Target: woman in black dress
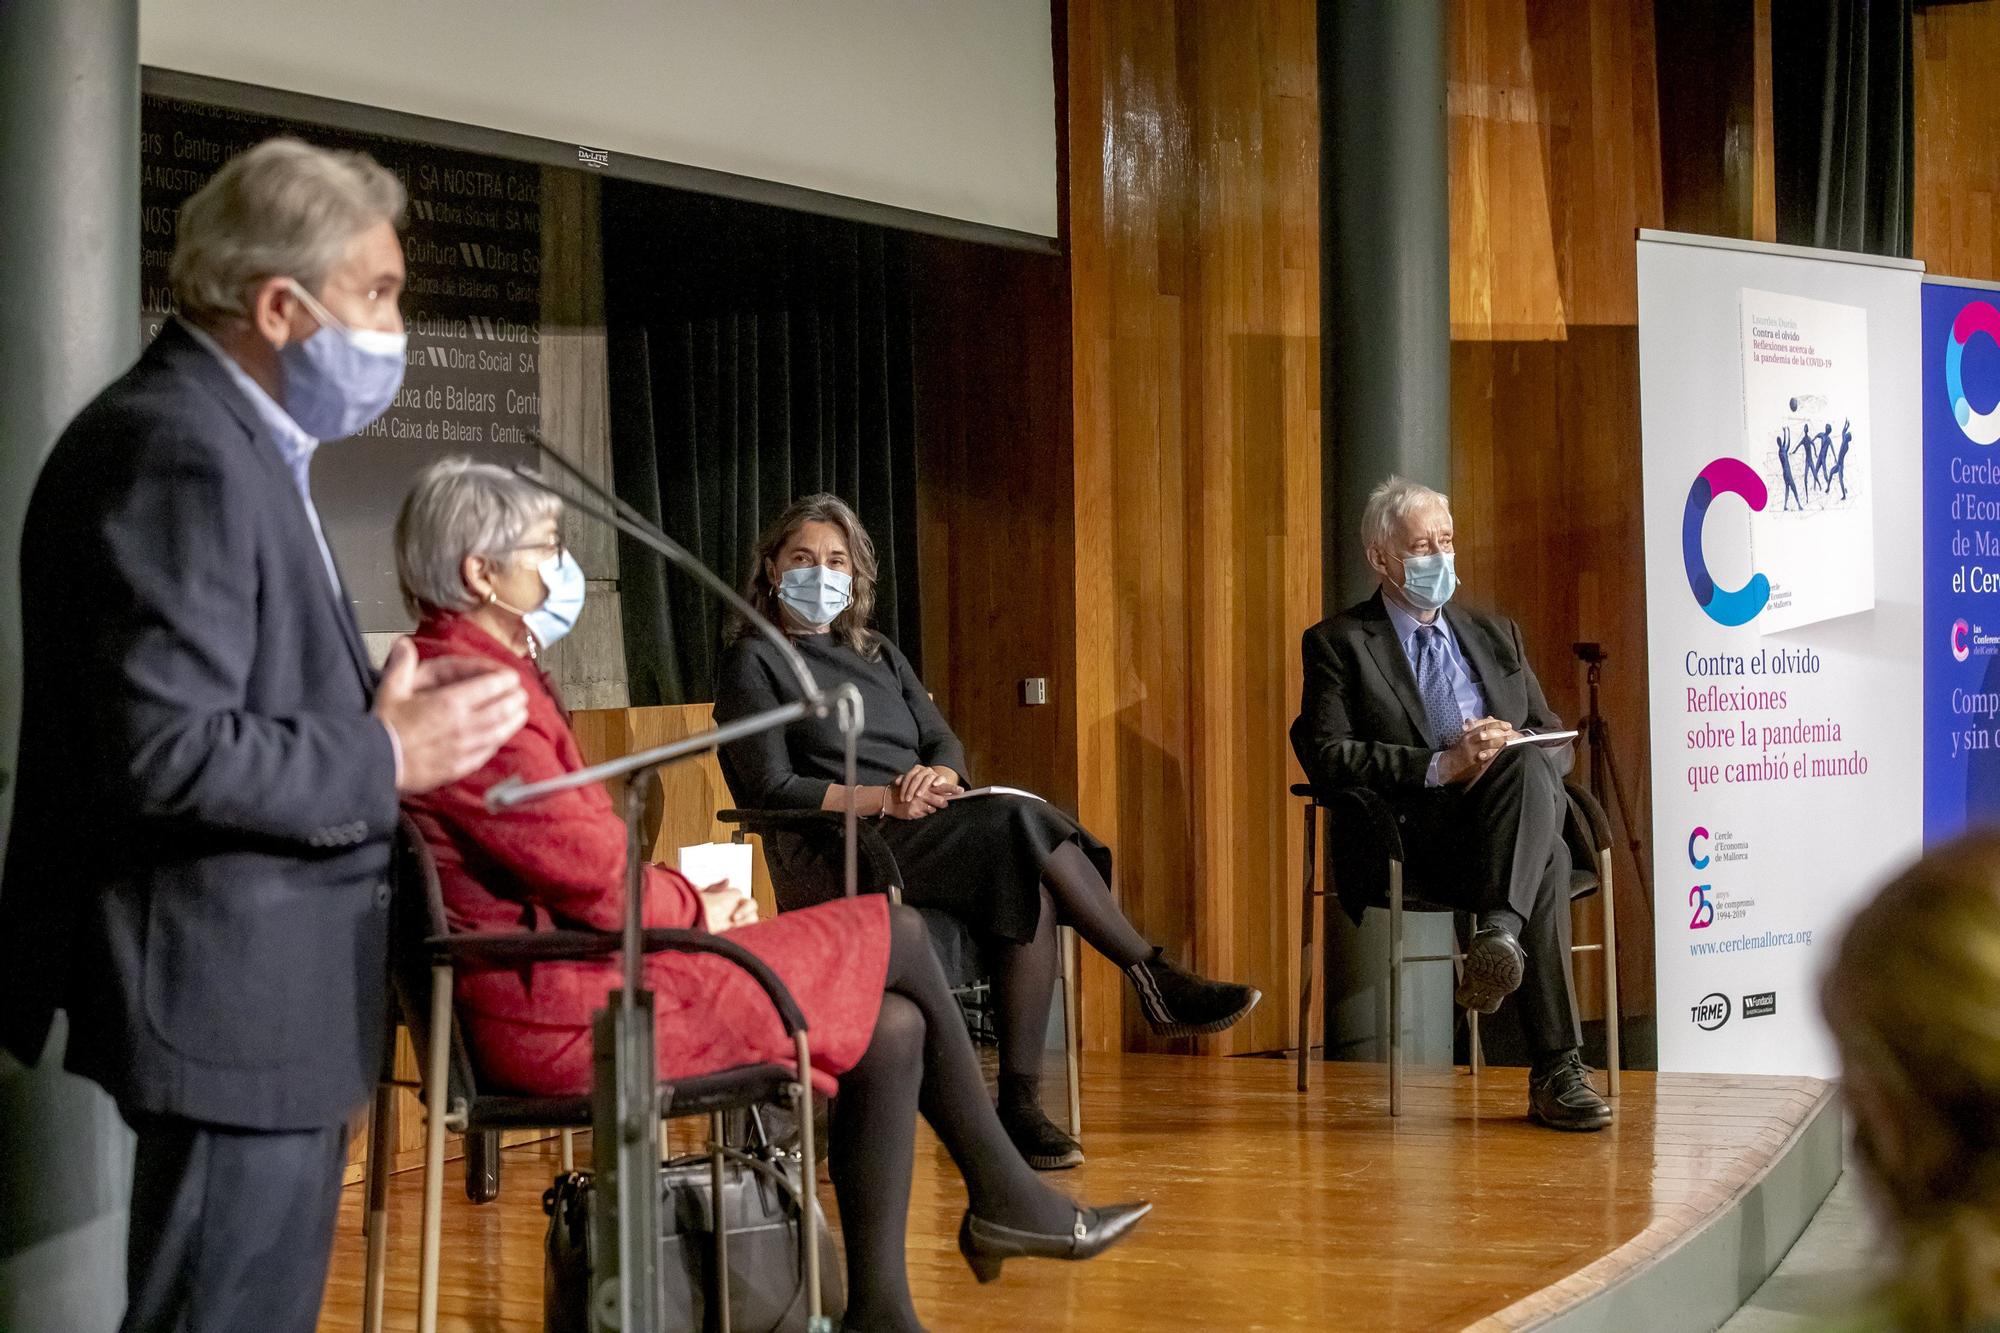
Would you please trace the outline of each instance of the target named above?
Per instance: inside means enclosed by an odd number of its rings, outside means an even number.
[[[1153,1029],[1165,1036],[1220,1032],[1246,1016],[1261,997],[1250,987],[1204,979],[1180,968],[1136,932],[1110,894],[1111,851],[1060,809],[1032,797],[994,795],[955,800],[968,786],[965,752],[896,645],[869,628],[877,567],[873,544],[851,509],[835,496],[821,493],[795,502],[766,532],[754,553],[747,595],[768,617],[786,629],[823,688],[850,682],[861,692],[866,726],[857,751],[857,812],[880,819],[879,831],[897,859],[907,903],[951,912],[986,939],[995,974],[1002,1122],[1029,1162],[1043,1170],[1073,1166],[1084,1160],[1079,1144],[1042,1114],[1038,1094],[1042,1045],[1058,970],[1057,926],[1066,925],[1125,972]],[[739,741],[724,749],[724,769],[736,801],[757,808],[843,810],[847,798],[841,737],[830,718]],[[715,715],[719,722],[778,706],[796,696],[790,673],[773,647],[738,624],[720,665]]]

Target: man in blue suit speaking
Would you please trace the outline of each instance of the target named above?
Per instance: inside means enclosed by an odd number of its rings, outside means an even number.
[[[350,436],[390,406],[404,369],[400,183],[370,158],[275,139],[242,153],[183,207],[171,273],[179,317],[62,434],[34,490],[23,537],[24,712],[16,812],[0,892],[0,1040],[32,1064],[58,1007],[70,1013],[69,1068],[104,1085],[138,1135],[130,1230],[128,1330],[312,1330],[321,1298],[350,1117],[377,1078],[384,1022],[389,852],[399,792],[421,792],[474,771],[524,720],[526,703],[515,673],[417,658],[400,642],[376,679],[309,492],[307,466],[319,441]]]

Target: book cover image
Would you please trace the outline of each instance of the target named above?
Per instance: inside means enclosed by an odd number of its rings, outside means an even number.
[[[1757,621],[1759,632],[1767,634],[1869,610],[1875,606],[1873,509],[1870,472],[1874,441],[1870,423],[1867,312],[1861,307],[1745,287],[1740,294],[1743,377],[1744,458],[1766,481],[1767,503],[1751,516],[1749,547],[1753,566],[1770,580],[1771,595]]]

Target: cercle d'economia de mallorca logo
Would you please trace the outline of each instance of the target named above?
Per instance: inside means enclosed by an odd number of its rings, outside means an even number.
[[[1957,314],[1948,333],[1945,356],[1946,391],[1959,426],[1968,439],[1979,445],[1990,445],[2000,439],[2000,402],[1990,411],[1978,412],[1972,407],[1964,389],[1963,360],[1967,345],[1975,335],[1982,334],[2000,344],[2000,311],[1988,302],[1976,300],[1968,303]]]
[[[1740,626],[1756,618],[1770,598],[1770,582],[1763,573],[1755,573],[1743,587],[1732,590],[1718,588],[1707,567],[1702,548],[1704,524],[1711,504],[1718,495],[1731,492],[1741,497],[1753,512],[1764,510],[1769,495],[1763,479],[1746,463],[1732,456],[1713,460],[1700,471],[1688,492],[1683,519],[1683,551],[1686,573],[1694,598],[1710,618],[1725,626]]]

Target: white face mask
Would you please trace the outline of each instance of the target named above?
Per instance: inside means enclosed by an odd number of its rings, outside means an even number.
[[[776,591],[781,602],[804,622],[817,628],[829,625],[851,604],[852,577],[847,573],[818,565],[789,568],[780,577]]]
[[[539,565],[539,573],[547,592],[542,604],[523,618],[526,626],[544,648],[564,637],[575,625],[585,602],[586,578],[569,550],[564,549],[559,555],[547,558]]]
[[[546,557],[537,568],[545,590],[545,596],[535,608],[523,611],[490,593],[489,600],[495,605],[521,618],[537,648],[546,648],[564,637],[574,626],[584,605],[586,590],[586,577],[569,551],[565,548],[557,555]]]

